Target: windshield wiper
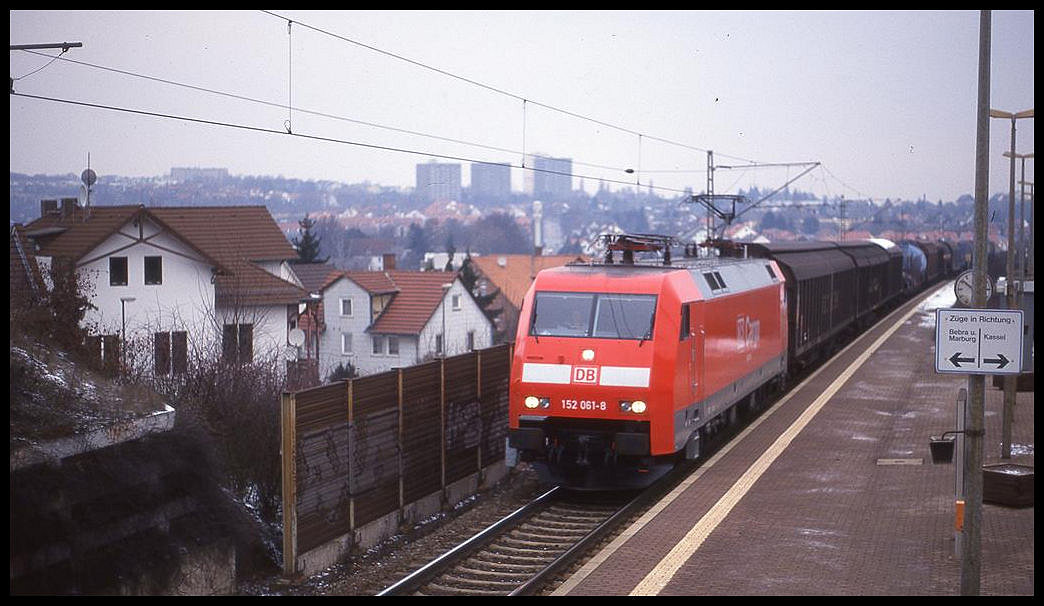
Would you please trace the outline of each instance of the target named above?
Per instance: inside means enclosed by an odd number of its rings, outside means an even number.
[[[655,317],[654,313],[650,320],[649,326],[647,330],[639,341],[638,347],[641,347],[645,340],[651,339]]]

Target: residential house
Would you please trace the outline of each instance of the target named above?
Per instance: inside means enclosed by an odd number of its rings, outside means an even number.
[[[296,323],[299,302],[307,295],[287,263],[297,255],[264,206],[182,207],[146,207],[142,205],[81,207],[72,199],[42,201],[40,219],[12,229],[13,244],[46,276],[53,263],[71,263],[86,281],[93,309],[89,310],[82,324],[101,336],[101,357],[111,357],[115,352],[104,343],[141,343],[148,364],[157,375],[184,370],[190,352],[207,352],[235,362],[277,358],[280,365],[297,357],[288,344],[288,331]]]
[[[427,272],[391,270],[378,272],[345,271],[329,277],[322,290],[323,310],[319,339],[319,358],[320,376],[325,378],[340,364],[353,366],[360,376],[417,364],[432,359],[490,347],[494,328],[460,280],[457,272]]]
[[[556,255],[540,256],[520,254],[512,255],[491,255],[483,257],[472,256],[472,264],[478,275],[476,285],[479,295],[486,295],[497,290],[497,295],[493,303],[489,306],[490,310],[502,310],[494,317],[495,329],[495,342],[509,342],[515,339],[519,314],[524,297],[538,272],[547,268],[562,266],[571,262],[589,262],[585,257],[578,255]]]

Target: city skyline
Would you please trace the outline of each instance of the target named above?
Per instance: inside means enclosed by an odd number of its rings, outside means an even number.
[[[519,11],[223,12],[11,11],[11,44],[83,41],[53,62],[44,52],[11,52],[11,172],[65,174],[86,168],[87,154],[99,175],[158,176],[176,166],[221,167],[236,175],[280,175],[292,178],[412,187],[418,165],[426,162],[511,164],[511,190],[524,191],[523,157],[536,153],[572,159],[573,188],[653,186],[659,195],[706,188],[707,149],[714,151],[716,192],[777,187],[799,175],[806,165],[750,169],[749,163],[822,162],[790,186],[829,197],[951,200],[973,191],[979,11],[877,12]],[[1033,11],[993,11],[990,107],[1013,112],[1033,108]],[[1008,192],[1010,122],[992,119],[989,193]],[[1033,120],[1019,120],[1017,153],[1032,153]],[[1024,178],[1032,183],[1033,161],[1028,161]]]

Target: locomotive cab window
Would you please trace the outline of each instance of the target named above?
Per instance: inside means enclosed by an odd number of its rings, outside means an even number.
[[[535,299],[529,334],[539,337],[544,336],[602,338],[641,340],[651,339],[655,314],[656,296],[640,294],[537,292]]]
[[[683,341],[690,337],[690,310],[688,304],[683,304],[681,308],[680,321],[680,340]]]

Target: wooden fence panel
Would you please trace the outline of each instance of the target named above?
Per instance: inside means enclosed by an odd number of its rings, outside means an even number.
[[[478,448],[480,441],[481,424],[479,418],[477,353],[471,353],[448,358],[444,361],[445,425],[445,436],[446,484],[452,483],[478,471]]]
[[[508,427],[508,396],[511,352],[512,348],[510,343],[481,351],[479,368],[480,396],[479,420],[481,424],[481,461],[484,466],[503,459],[505,452],[505,443]]]
[[[297,485],[296,489],[297,547],[299,552],[307,551],[349,531],[349,470],[346,384],[340,383],[295,394],[296,416],[296,428],[295,445]]]
[[[352,414],[349,432],[352,467],[350,490],[353,500],[353,528],[367,523],[400,508],[399,487],[400,463],[398,388],[398,372],[389,372],[351,380]]]
[[[440,384],[441,363],[437,361],[408,368],[402,371],[403,431],[402,455],[403,459],[403,498],[405,502],[411,502],[442,488],[442,420]]]

